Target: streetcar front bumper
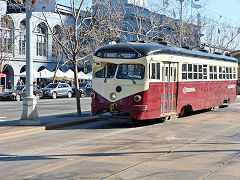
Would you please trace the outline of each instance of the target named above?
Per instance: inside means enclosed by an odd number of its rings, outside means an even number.
[[[126,113],[130,115],[133,119],[142,119],[143,113],[147,112],[148,108],[147,105],[123,105],[115,103],[104,104],[100,103],[93,103],[91,104],[92,108],[92,113],[93,117],[95,115],[101,114],[107,112],[109,112],[113,114],[119,114]]]

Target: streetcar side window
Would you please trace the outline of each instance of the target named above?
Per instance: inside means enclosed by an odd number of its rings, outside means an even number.
[[[222,79],[222,67],[219,67],[219,79]]]
[[[223,71],[223,79],[225,79],[225,67],[222,67]]]
[[[177,78],[177,67],[174,67],[174,82],[176,82]],[[175,99],[175,98],[174,97],[174,99]]]
[[[210,79],[213,79],[213,66],[209,66],[209,75]]]
[[[149,79],[151,79],[151,63],[149,63],[149,71],[148,76],[149,74]]]
[[[214,79],[217,79],[217,68],[218,67],[214,66]]]
[[[194,69],[193,67],[194,71],[194,79],[198,79],[198,66],[197,65],[193,65]]]
[[[207,76],[208,78],[207,73],[207,65],[203,65],[203,79],[208,79]]]
[[[203,79],[202,69],[203,71],[202,66],[203,65],[198,65],[198,71],[199,69],[198,73],[199,71],[198,75],[199,73],[199,79]]]
[[[232,67],[229,67],[229,71],[230,79],[232,79]]]
[[[236,77],[236,69],[237,68],[233,67],[233,78],[235,81]]]
[[[156,64],[157,68],[157,79],[160,80],[160,63],[158,63]]]
[[[182,79],[185,79],[186,81],[187,77],[187,64],[182,64]]]
[[[161,76],[160,71],[160,67],[161,69],[160,63],[150,63],[149,66],[149,79],[155,79],[160,80]]]
[[[156,79],[156,63],[153,63],[151,64],[152,66],[151,79]]]
[[[188,79],[192,79],[192,71],[193,69],[192,64],[188,64]]]
[[[226,79],[229,79],[229,69],[230,68],[226,67]]]

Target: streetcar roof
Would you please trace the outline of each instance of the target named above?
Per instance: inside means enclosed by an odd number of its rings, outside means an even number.
[[[118,43],[116,44],[104,46],[95,52],[95,56],[99,56],[99,53],[127,53],[134,53],[141,54],[141,56],[155,55],[162,54],[170,54],[184,56],[196,57],[201,58],[208,59],[221,60],[225,61],[238,62],[237,58],[232,57],[203,52],[194,50],[184,49],[185,48],[170,47],[165,45],[154,43]]]

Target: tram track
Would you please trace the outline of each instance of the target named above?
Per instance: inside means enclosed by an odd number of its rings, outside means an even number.
[[[239,157],[240,157],[240,152],[236,153],[232,158],[225,160],[225,161],[214,168],[207,174],[200,179],[201,180],[206,180],[211,177],[213,176],[219,171],[223,168],[227,166],[229,164],[234,160]]]
[[[174,148],[170,150],[165,152],[164,155],[161,151],[161,153],[154,156],[145,160],[132,165],[125,168],[119,171],[105,177],[101,178],[101,180],[103,180],[111,178],[122,173],[127,173],[125,172],[131,169],[144,164],[147,163],[152,160],[161,157],[159,156],[169,155],[172,153],[178,152],[178,149],[180,149],[184,147],[189,146],[193,144],[215,135],[218,134],[226,132],[224,131],[228,131],[231,129],[235,129],[236,127],[229,127],[214,133],[212,133],[198,139],[193,140],[189,142]],[[212,176],[216,173],[222,168],[227,166],[229,164],[235,159],[239,157],[240,157],[240,151],[239,151],[231,158],[226,160],[222,163],[218,165],[212,169],[211,168],[207,174],[198,179],[203,180],[205,180]],[[240,124],[238,127],[239,128],[240,128]]]
[[[135,131],[137,130],[146,129],[154,128],[152,132],[145,137],[145,141],[150,139],[157,135],[157,137],[168,137],[174,134],[174,127],[170,126],[168,130],[157,133],[159,134],[154,134],[156,130],[160,128],[157,126],[162,124],[156,124],[156,126],[146,126],[138,127],[123,129],[119,129],[112,131],[99,135],[98,133],[94,135],[95,136],[87,139],[83,138],[73,141],[62,144],[56,145],[50,147],[37,150],[25,153],[20,153],[15,156],[11,157],[6,157],[5,160],[9,160],[20,157],[29,156],[36,154],[41,154],[45,152],[50,152],[59,149],[63,149],[69,146],[77,146],[85,143],[97,141],[101,140],[108,137],[117,136],[120,134],[124,134]],[[125,173],[134,168],[144,165],[152,160],[166,155],[170,155],[175,152],[177,152],[182,148],[186,147],[218,134],[223,134],[224,132],[231,131],[231,129],[240,128],[240,124],[239,126],[231,126],[227,128],[225,127],[217,131],[212,132],[206,135],[204,135],[199,138],[190,140],[186,143],[173,147],[168,150],[162,151],[159,153],[154,153],[154,156],[149,157],[144,160],[128,166],[116,172],[102,178],[102,179],[106,179],[113,178],[121,173]],[[33,175],[29,176],[31,178],[36,176],[42,174],[74,164],[89,159],[93,159],[93,157],[89,157],[78,155],[80,156],[74,156],[70,158],[64,159],[60,162],[56,164],[51,164],[51,168],[47,169],[48,165],[45,165],[29,171]],[[122,150],[126,153],[127,152],[126,148],[130,146],[133,142],[130,141],[120,145],[116,143],[109,151],[101,152],[101,149],[97,150],[98,154],[102,154],[103,158],[108,158],[108,154],[110,154]],[[189,128],[197,127],[205,121],[189,121],[189,122],[182,124],[178,131],[184,131]],[[214,168],[205,173],[209,176],[203,176],[203,178],[208,178],[219,170],[223,166],[218,165],[219,168]],[[232,162],[226,160],[225,166]],[[60,132],[54,131],[56,135]],[[236,158],[240,156],[237,154]],[[163,127],[159,129],[164,129]],[[141,155],[141,152],[138,153]],[[166,124],[163,125],[166,126]],[[1,159],[4,160],[4,158]]]

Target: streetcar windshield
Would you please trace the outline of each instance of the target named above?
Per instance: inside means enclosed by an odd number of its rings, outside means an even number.
[[[117,66],[117,64],[109,63],[108,63],[104,66],[104,68],[100,70],[95,73],[95,77],[100,78],[113,78],[115,74]]]
[[[118,79],[144,79],[145,70],[144,65],[140,64],[121,64],[119,65],[111,63],[107,63],[104,67],[104,68],[100,70],[95,73],[94,77],[99,78],[114,78],[116,73],[117,66],[119,66],[118,69],[116,77]]]
[[[144,74],[145,70],[144,65],[140,64],[120,64],[118,70],[117,75],[117,79],[144,79]]]

